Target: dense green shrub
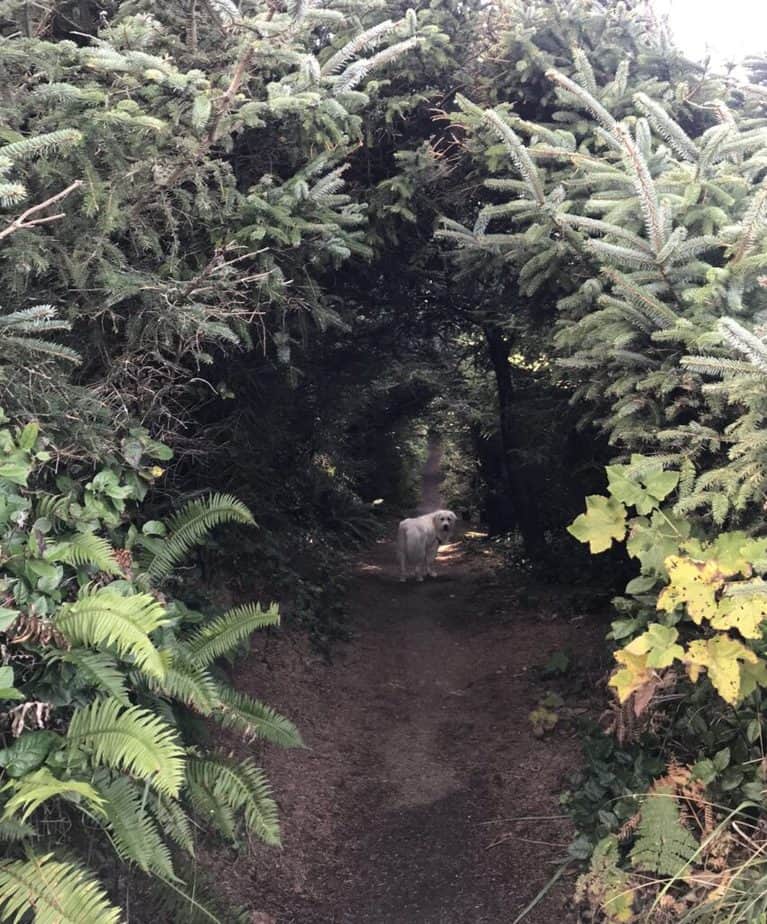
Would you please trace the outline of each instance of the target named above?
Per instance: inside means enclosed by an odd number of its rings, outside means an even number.
[[[86,857],[96,856],[96,869],[108,868],[92,843],[158,878],[183,885],[173,854],[194,853],[195,827],[212,828],[235,841],[244,830],[270,844],[280,844],[277,811],[264,775],[250,760],[236,763],[204,742],[192,718],[209,717],[249,738],[258,737],[286,747],[300,746],[301,738],[292,724],[269,707],[234,690],[216,662],[245,644],[253,631],[278,624],[278,609],[243,603],[223,612],[202,612],[184,604],[184,581],[173,576],[175,570],[218,524],[254,522],[243,504],[223,494],[191,500],[165,521],[141,519],[139,505],[170,451],[138,430],[122,442],[122,459],[89,474],[72,476],[52,465],[57,452],[33,422],[20,429],[3,420],[0,430],[0,520],[3,656],[0,766],[2,770],[2,838],[11,845],[0,865],[0,904],[5,910],[37,908],[37,920],[57,920],[54,909],[66,909],[67,919],[97,922],[118,918],[86,871]],[[64,846],[77,857],[76,861],[53,859]]]

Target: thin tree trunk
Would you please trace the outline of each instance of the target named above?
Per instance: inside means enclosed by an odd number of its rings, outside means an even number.
[[[515,389],[509,361],[511,343],[497,325],[485,325],[483,329],[496,381],[499,410],[499,424],[502,452],[502,471],[516,526],[520,531],[528,556],[537,557],[541,555],[545,547],[537,503],[533,492],[526,486],[523,466],[520,457],[520,444],[514,411]]]

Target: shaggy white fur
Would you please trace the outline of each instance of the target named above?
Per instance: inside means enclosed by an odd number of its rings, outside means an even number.
[[[418,581],[423,581],[425,574],[436,578],[434,563],[439,545],[449,541],[457,518],[453,512],[448,510],[439,510],[422,516],[403,520],[399,525],[397,539],[397,554],[400,570],[400,581],[406,582],[408,571],[412,568]]]

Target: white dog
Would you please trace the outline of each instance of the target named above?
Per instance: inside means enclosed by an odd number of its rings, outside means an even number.
[[[457,516],[450,510],[439,510],[432,513],[417,517],[405,519],[399,524],[397,540],[397,554],[402,582],[406,581],[409,566],[413,566],[417,581],[423,581],[425,573],[432,577],[436,577],[434,563],[439,545],[450,541]]]

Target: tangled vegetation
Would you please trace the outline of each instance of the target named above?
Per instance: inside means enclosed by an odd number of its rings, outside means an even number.
[[[574,897],[587,921],[763,921],[767,910],[763,691],[767,683],[765,374],[767,361],[767,64],[748,61],[749,82],[684,58],[649,5],[637,0],[432,0],[412,9],[396,0],[116,0],[100,5],[84,0],[1,0],[0,10],[0,250],[0,555],[1,916],[8,920],[117,922],[126,900],[120,862],[185,895],[180,860],[204,829],[279,843],[278,819],[267,781],[255,762],[232,763],[205,732],[210,722],[289,748],[302,743],[290,720],[233,689],[220,663],[278,620],[275,605],[200,606],[189,555],[205,542],[214,569],[246,554],[257,594],[280,598],[323,644],[340,632],[338,551],[375,536],[381,517],[411,504],[410,462],[422,452],[428,425],[439,420],[445,440],[450,504],[483,518],[493,534],[518,533],[527,562],[575,576],[596,555],[590,575],[617,598],[608,640],[615,657],[605,721],[588,737],[583,774],[567,798],[579,830],[571,855],[587,863]],[[218,529],[227,523],[237,530],[237,553]],[[194,899],[187,915],[216,919]]]

